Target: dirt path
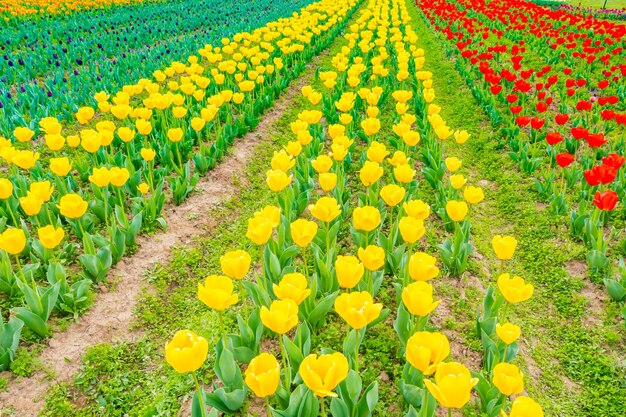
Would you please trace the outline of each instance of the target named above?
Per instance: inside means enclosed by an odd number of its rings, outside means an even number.
[[[0,375],[9,379],[8,390],[0,393],[0,415],[13,415],[21,417],[36,417],[44,405],[44,399],[48,388],[56,383],[69,380],[79,369],[82,355],[89,347],[106,342],[112,343],[131,340],[139,336],[139,332],[131,329],[137,298],[143,291],[150,291],[149,285],[145,280],[145,272],[155,264],[167,261],[173,247],[191,242],[194,237],[205,235],[212,228],[212,218],[206,215],[210,210],[234,197],[238,188],[234,181],[245,168],[256,147],[269,140],[271,128],[300,90],[306,78],[303,74],[294,81],[263,117],[256,129],[235,142],[225,159],[198,182],[195,192],[180,207],[169,206],[163,211],[169,225],[165,232],[150,236],[141,236],[138,240],[139,249],[133,255],[122,259],[108,274],[108,281],[118,282],[113,290],[100,292],[90,309],[65,331],[56,333],[48,341],[40,356],[44,369],[27,378],[18,378],[7,372]],[[320,56],[317,56],[308,68],[314,68]]]

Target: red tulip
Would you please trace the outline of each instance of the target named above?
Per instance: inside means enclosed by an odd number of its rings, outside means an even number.
[[[595,134],[589,134],[586,138],[586,140],[590,147],[594,148],[598,148],[605,144],[607,141],[602,133],[599,133]]]
[[[555,159],[558,165],[563,168],[567,167],[572,164],[575,158],[574,155],[573,155],[566,152],[564,153],[556,154]]]
[[[515,120],[516,124],[520,127],[524,127],[528,125],[531,121],[530,117],[526,116],[518,116]]]
[[[569,119],[569,116],[566,114],[557,114],[555,117],[555,121],[558,125],[562,125],[566,123]]]
[[[582,127],[578,126],[580,127],[575,127],[571,129],[571,133],[574,138],[578,140],[586,138],[589,134],[588,130],[586,128]]]
[[[584,176],[587,182],[591,186],[595,186],[601,184],[608,184],[615,180],[617,172],[615,169],[609,166],[600,165],[592,167],[592,169],[584,171]]]
[[[612,211],[615,207],[619,199],[617,193],[612,190],[608,190],[602,193],[597,191],[594,196],[593,203],[598,209],[605,211]]]
[[[557,144],[563,140],[563,139],[562,135],[558,132],[548,132],[546,135],[546,141],[547,141],[549,145],[553,146]]]
[[[545,119],[537,118],[539,117],[533,117],[531,120],[531,127],[536,130],[540,129],[544,126],[545,122]]]
[[[610,154],[606,157],[602,159],[602,161],[603,165],[609,166],[616,170],[619,170],[626,160],[623,156],[617,154],[611,153],[613,154]]]

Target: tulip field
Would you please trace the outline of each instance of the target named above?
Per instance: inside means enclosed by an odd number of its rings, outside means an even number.
[[[0,358],[0,416],[138,416],[401,417],[465,416],[488,417],[618,417],[626,415],[626,24],[614,10],[604,18],[545,1],[509,0],[204,0],[0,1]]]

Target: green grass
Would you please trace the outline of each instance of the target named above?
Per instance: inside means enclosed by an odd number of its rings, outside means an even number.
[[[598,8],[602,8],[604,4],[604,0],[568,0],[567,3],[573,6],[577,6]],[[606,0],[606,9],[617,9],[626,8],[626,0]]]

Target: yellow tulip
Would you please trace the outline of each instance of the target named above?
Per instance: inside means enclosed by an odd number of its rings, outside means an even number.
[[[4,200],[9,198],[12,195],[13,191],[13,186],[12,182],[8,179],[4,178],[0,178],[0,199]]]
[[[168,138],[171,142],[176,143],[182,140],[183,136],[183,130],[180,128],[172,128],[167,130],[167,135]]]
[[[88,123],[93,117],[95,113],[94,109],[91,107],[80,107],[75,115],[78,122],[82,125]]]
[[[26,127],[16,127],[13,132],[13,136],[20,142],[26,142],[30,141],[33,137],[34,135],[34,131]]]
[[[452,221],[459,222],[463,221],[467,214],[469,209],[467,203],[464,201],[449,200],[446,205],[446,212]]]
[[[298,219],[290,224],[290,228],[291,236],[293,240],[296,245],[303,248],[309,245],[314,238],[318,230],[318,226],[315,222],[304,219]]]
[[[132,141],[136,134],[136,131],[133,130],[127,127],[120,127],[117,131],[118,136],[123,142],[128,143]]]
[[[401,235],[403,239],[406,243],[414,243],[422,237],[425,233],[425,228],[422,220],[417,219],[409,216],[404,217],[400,218],[398,225]]]
[[[89,177],[90,182],[101,188],[108,186],[111,180],[111,173],[109,169],[105,167],[99,168],[94,168],[91,175]]]
[[[497,283],[500,291],[508,302],[513,303],[521,302],[527,300],[532,296],[534,289],[533,285],[524,283],[526,282],[519,276],[510,277],[510,274],[506,273],[499,276]]]
[[[510,345],[514,342],[520,337],[521,331],[520,327],[514,324],[510,323],[506,323],[502,325],[498,323],[496,326],[496,332],[498,336],[506,345]]]
[[[316,396],[323,398],[328,396],[337,397],[337,394],[333,390],[347,377],[349,370],[349,366],[347,358],[341,353],[335,352],[336,353],[322,355],[312,354],[307,356],[301,363],[299,367],[299,373],[306,386],[313,391]]]
[[[152,149],[148,148],[142,148],[140,152],[141,157],[147,162],[148,162],[152,161],[155,157],[156,156],[156,152]]]
[[[278,170],[286,173],[292,168],[293,168],[295,164],[295,160],[289,155],[284,151],[275,152],[271,161],[271,165],[273,170]]]
[[[63,196],[60,200],[57,206],[60,210],[61,215],[71,219],[75,219],[79,218],[84,215],[88,208],[88,204],[80,195],[71,193]]]
[[[280,367],[276,358],[272,355],[268,353],[262,353],[251,360],[245,372],[245,380],[246,384],[254,393],[258,397],[262,398],[273,395],[277,389],[280,381]]]
[[[327,192],[332,191],[335,187],[337,183],[337,176],[335,173],[325,172],[327,173],[323,173],[319,174],[319,180],[320,186],[323,190]]]
[[[447,125],[443,124],[434,129],[437,136],[440,140],[444,140],[450,137],[453,133]]]
[[[470,394],[471,390],[478,382],[478,378],[472,378],[470,372],[466,367],[459,363],[453,362],[445,363],[443,362],[438,365],[435,375],[435,383],[425,378],[424,382],[428,390],[443,407],[461,409],[470,399]]]
[[[135,126],[140,134],[146,136],[150,134],[152,130],[152,125],[149,121],[141,119],[139,119],[135,121]]]
[[[476,204],[484,200],[484,195],[483,191],[480,187],[468,186],[464,190],[463,195],[465,200],[470,204]]]
[[[441,301],[434,301],[432,295],[433,289],[431,285],[424,281],[416,281],[405,287],[402,291],[402,299],[405,306],[412,315],[423,317],[429,314],[438,306]]]
[[[395,151],[392,157],[393,158],[388,158],[388,162],[394,167],[402,165],[410,163],[409,162],[409,160],[404,152],[400,151]]]
[[[445,164],[447,169],[452,173],[456,171],[460,168],[461,164],[461,160],[456,157],[449,157],[445,159]]]
[[[35,216],[39,213],[44,202],[37,196],[30,192],[28,192],[26,196],[19,198],[20,205],[24,212],[28,216]]]
[[[350,289],[356,286],[364,274],[364,267],[362,263],[360,263],[358,258],[354,256],[346,256],[338,255],[335,262],[335,271],[339,285],[343,288],[347,288]]]
[[[540,405],[530,398],[526,396],[518,396],[513,402],[510,413],[509,417],[544,417],[543,411]],[[503,414],[505,417],[507,416]]]
[[[295,158],[296,157],[301,153],[302,149],[302,147],[298,141],[289,141],[285,147],[284,148],[285,151],[290,155]]]
[[[348,125],[349,124],[353,121],[353,117],[348,113],[342,113],[339,117],[340,122],[344,125]]]
[[[201,131],[204,127],[206,123],[206,121],[200,117],[195,117],[191,119],[191,123],[190,123],[193,130],[197,132]]]
[[[81,141],[81,138],[77,135],[68,135],[66,139],[67,141],[68,146],[75,148],[80,145]]]
[[[264,217],[255,217],[248,220],[248,226],[246,236],[257,245],[262,245],[266,243],[270,238],[272,234],[273,230],[272,225],[268,219]]]
[[[348,153],[348,147],[347,147],[342,144],[337,143],[333,143],[331,146],[331,152],[332,156],[335,161],[343,161],[346,157]]]
[[[346,129],[344,125],[338,124],[333,124],[328,126],[328,133],[331,138],[333,140],[346,134]]]
[[[413,334],[408,340],[406,347],[406,359],[413,367],[419,370],[426,375],[432,374],[443,360],[449,356],[450,352],[450,347],[448,339],[444,334],[437,332],[431,332],[424,331]]]
[[[455,141],[459,144],[463,144],[464,143],[469,139],[470,135],[467,131],[464,130],[460,131],[457,130],[454,134]]]
[[[271,303],[269,309],[263,305],[260,310],[260,317],[263,324],[268,328],[274,332],[282,335],[288,332],[298,324],[298,304],[292,299],[287,298],[283,300],[274,301]]]
[[[376,208],[371,206],[356,207],[353,212],[353,224],[355,229],[364,231],[369,232],[375,229],[380,225],[381,221],[380,211]]]
[[[416,252],[409,258],[409,273],[411,278],[416,281],[426,281],[435,278],[439,273],[439,269],[435,266],[436,262],[436,258],[425,253],[421,252]]]
[[[398,166],[394,168],[394,176],[397,181],[407,184],[413,181],[416,171],[412,169],[409,164],[404,164]]]
[[[348,293],[342,293],[335,299],[334,306],[337,313],[353,328],[359,330],[366,326],[379,317],[381,311],[383,307],[381,303],[374,303],[372,296],[369,292],[365,291],[360,292],[359,291]]]
[[[51,185],[50,181],[46,180],[47,181],[32,182],[29,188],[29,192],[40,199],[45,202],[49,201],[54,190],[54,186]]]
[[[364,186],[368,187],[374,184],[380,179],[384,172],[383,168],[379,164],[375,162],[370,161],[366,161],[363,166],[359,172],[359,177]]]
[[[382,163],[389,153],[384,143],[375,141],[373,141],[370,145],[366,152],[367,159],[371,161],[378,163]]]
[[[515,365],[508,363],[498,363],[493,370],[493,383],[503,395],[508,396],[521,393],[524,390],[523,375]]]
[[[458,190],[464,186],[467,181],[467,179],[461,174],[458,174],[450,176],[450,182],[453,188],[457,190]]]
[[[62,127],[57,119],[53,117],[46,117],[39,120],[39,124],[42,130],[47,134],[53,135],[61,133]]]
[[[51,171],[58,176],[62,177],[67,175],[71,169],[72,165],[70,161],[67,157],[62,157],[58,158],[50,158],[49,162],[49,166]]]
[[[44,247],[48,249],[53,249],[58,246],[65,236],[65,231],[61,228],[56,228],[52,225],[48,225],[38,229],[38,235],[39,239]]]
[[[238,294],[233,294],[233,282],[229,277],[216,275],[206,277],[204,284],[198,282],[198,296],[201,301],[210,308],[218,311],[222,311],[237,303],[239,299]]]
[[[293,176],[291,175],[288,176],[284,171],[278,170],[273,169],[266,172],[266,182],[271,190],[274,192],[278,192],[283,190],[285,188],[292,182]]]
[[[15,150],[12,156],[12,162],[20,168],[28,170],[34,167],[39,158],[39,154],[31,151],[25,150]]]
[[[226,253],[220,257],[220,264],[223,273],[230,278],[239,280],[243,279],[248,272],[251,264],[251,256],[245,250],[234,250]]]
[[[392,93],[393,97],[396,102],[401,103],[405,103],[410,99],[411,99],[413,95],[412,91],[408,90],[397,90]]]
[[[270,205],[266,205],[261,211],[254,212],[254,217],[267,219],[270,223],[272,228],[276,228],[280,223],[280,219],[281,209],[278,207]]]
[[[380,120],[376,118],[370,117],[367,118],[361,121],[361,127],[366,135],[368,136],[372,136],[376,134],[380,130],[381,126]]]
[[[193,372],[199,369],[205,361],[208,354],[208,341],[204,338],[188,330],[181,330],[176,332],[172,340],[165,344],[166,360],[177,372],[182,373]]]
[[[421,138],[419,133],[415,131],[407,130],[402,135],[403,142],[408,146],[412,147],[417,145],[420,142]]]
[[[383,187],[382,187],[380,191],[380,195],[388,206],[394,207],[400,203],[404,199],[406,192],[404,188],[395,184],[389,184]]]
[[[415,218],[419,220],[425,220],[430,214],[430,206],[421,200],[409,200],[403,204],[403,208],[408,216]]]
[[[65,139],[63,136],[59,135],[50,135],[48,134],[44,136],[45,143],[48,148],[53,151],[56,151],[61,150],[65,143]]]
[[[114,167],[110,169],[111,178],[110,179],[111,184],[117,187],[121,187],[127,182],[130,177],[130,173],[127,168]]]
[[[323,173],[330,172],[328,171],[332,168],[333,162],[333,161],[329,156],[325,155],[320,155],[317,157],[318,158],[311,161],[311,164],[315,171],[319,173]]]
[[[80,136],[81,134],[81,145],[86,151],[90,153],[94,153],[103,145],[102,136],[99,132],[91,129],[86,129],[81,131]]]
[[[294,301],[299,305],[303,301],[311,294],[311,290],[307,288],[308,283],[307,279],[303,274],[297,273],[290,273],[284,275],[279,284],[273,284],[273,289],[275,296],[281,300],[290,299]]]
[[[513,256],[517,246],[517,241],[514,237],[510,236],[505,236],[497,235],[492,238],[492,246],[497,256],[500,260],[510,260]]]
[[[332,197],[322,197],[314,204],[308,206],[310,212],[312,216],[319,220],[323,222],[330,222],[342,213],[339,205],[336,199]]]
[[[358,248],[358,258],[369,271],[374,271],[380,269],[384,265],[385,261],[385,254],[384,249],[378,246],[374,245],[370,245],[365,248]]]
[[[6,252],[11,255],[17,255],[21,253],[24,249],[26,245],[26,237],[24,231],[20,228],[7,228],[0,235],[0,249]]]
[[[143,182],[137,186],[137,190],[143,195],[147,194],[150,190],[150,186],[147,183]]]

